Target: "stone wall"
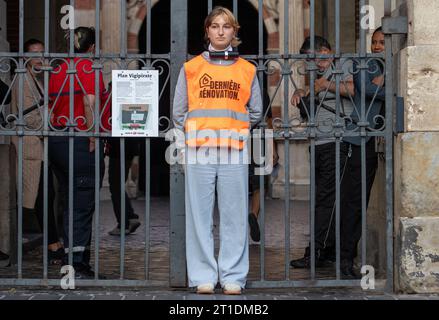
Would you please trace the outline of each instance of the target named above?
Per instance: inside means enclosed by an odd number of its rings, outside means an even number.
[[[439,10],[439,2],[434,0],[408,0],[398,2],[408,13],[409,24],[408,45],[397,54],[395,62],[399,75],[398,93],[405,99],[405,132],[398,135],[395,145],[395,228],[396,240],[395,254],[396,286],[400,291],[417,293],[430,292],[439,292],[439,199],[438,195],[439,185],[439,155],[437,151],[439,143],[439,114],[438,110],[439,92],[437,88],[439,81],[439,69],[436,62],[439,55],[439,45],[437,17]]]

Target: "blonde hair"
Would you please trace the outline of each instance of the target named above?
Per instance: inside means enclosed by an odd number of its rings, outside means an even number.
[[[209,40],[207,30],[212,24],[214,19],[219,16],[221,15],[225,16],[225,20],[232,25],[233,29],[234,27],[235,34],[231,42],[232,47],[236,47],[241,43],[240,39],[236,36],[240,27],[240,26],[237,20],[231,11],[225,7],[217,6],[212,10],[206,18],[204,24],[204,29],[205,33],[204,40],[205,40],[207,44],[209,44]]]

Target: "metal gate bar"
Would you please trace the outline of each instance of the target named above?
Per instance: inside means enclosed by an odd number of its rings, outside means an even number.
[[[100,155],[100,150],[101,140],[99,134],[101,125],[100,108],[100,94],[96,94],[95,97],[95,103],[94,118],[96,122],[95,125],[95,137],[96,141],[95,158],[95,204],[94,221],[95,225],[94,232],[95,241],[94,260],[94,264],[95,280],[98,280],[99,274],[99,251],[100,247],[99,243],[100,239],[99,235],[100,217],[100,177]],[[95,10],[95,26],[97,26],[97,30],[95,33],[96,40],[95,49],[95,59],[99,59],[101,51],[100,46],[100,34],[99,30],[100,22],[100,1],[95,0],[96,9]],[[95,92],[100,93],[99,75],[99,69],[95,69]]]
[[[385,137],[386,141],[385,155],[386,161],[386,234],[386,255],[387,259],[386,264],[386,274],[387,278],[386,287],[386,292],[390,293],[394,291],[394,284],[393,280],[394,276],[394,259],[393,248],[394,250],[393,237],[394,232],[393,225],[393,217],[394,211],[393,196],[394,184],[393,179],[394,175],[393,166],[393,89],[394,84],[393,79],[393,62],[392,49],[392,38],[392,34],[385,34],[385,48],[386,46],[385,59],[386,65],[385,72],[386,92],[385,107],[386,133]],[[392,15],[392,7],[391,0],[385,0],[385,18],[390,18]]]

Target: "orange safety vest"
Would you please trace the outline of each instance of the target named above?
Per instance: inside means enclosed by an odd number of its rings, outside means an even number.
[[[207,146],[212,147],[229,147],[242,150],[249,134],[249,116],[246,106],[251,96],[251,89],[256,70],[252,64],[239,57],[236,62],[228,66],[211,64],[200,55],[185,63],[184,68],[187,81],[188,103],[188,111],[185,122],[186,144],[191,147]]]

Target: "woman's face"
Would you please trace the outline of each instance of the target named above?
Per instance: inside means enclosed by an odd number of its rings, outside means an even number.
[[[211,24],[207,29],[207,34],[210,42],[215,49],[220,50],[224,50],[230,45],[232,40],[235,35],[235,31],[232,25],[226,20],[224,15],[220,15],[215,17]]]
[[[371,49],[372,53],[380,53],[384,51],[385,47],[385,41],[384,34],[381,32],[377,32],[373,35],[372,40]]]
[[[42,60],[39,58],[31,58],[28,63],[28,67],[32,70],[32,69],[37,70],[42,67]],[[33,53],[41,53],[45,50],[43,45],[39,43],[35,44],[29,45],[28,52]]]

